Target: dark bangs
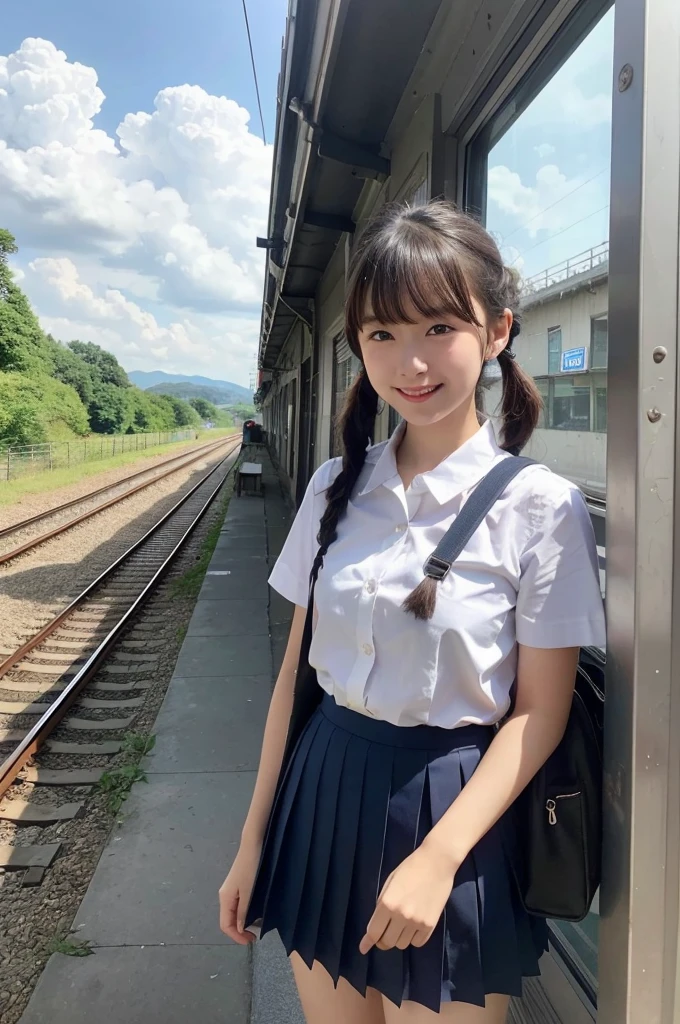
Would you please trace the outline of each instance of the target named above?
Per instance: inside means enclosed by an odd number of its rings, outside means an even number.
[[[355,354],[360,355],[358,338],[368,310],[381,323],[413,323],[406,311],[411,305],[423,318],[432,319],[452,315],[480,327],[467,281],[474,261],[459,240],[433,230],[427,222],[426,208],[407,209],[396,220],[392,220],[359,245],[350,275],[345,310],[346,337]],[[422,209],[424,215],[421,219],[418,215]]]

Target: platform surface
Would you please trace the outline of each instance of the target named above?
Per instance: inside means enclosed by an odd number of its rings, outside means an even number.
[[[277,937],[271,934],[251,948],[237,946],[219,932],[217,891],[236,853],[255,778],[272,685],[284,651],[292,607],[268,589],[267,576],[285,538],[292,514],[267,453],[262,449],[263,502],[233,497],[154,731],[158,741],[144,764],[149,783],[135,786],[105,848],[74,923],[78,938],[90,940],[95,955],[83,958],[53,954],[19,1024],[146,1024],[150,1022],[220,1024],[304,1024],[288,961]]]

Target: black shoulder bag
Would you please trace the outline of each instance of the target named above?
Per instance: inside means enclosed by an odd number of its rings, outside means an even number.
[[[604,657],[600,651],[588,648],[581,651],[570,715],[562,741],[507,813],[514,817],[513,828],[505,831],[515,839],[508,852],[524,907],[529,914],[578,922],[587,915],[600,880],[602,801],[602,737],[604,702]],[[425,565],[431,575],[442,580],[514,476],[535,462],[529,459],[517,457],[499,462],[477,486]],[[310,575],[310,595],[296,680],[292,715],[281,777],[305,725],[321,700],[322,692],[309,659],[312,630],[314,587],[322,559],[318,554]]]

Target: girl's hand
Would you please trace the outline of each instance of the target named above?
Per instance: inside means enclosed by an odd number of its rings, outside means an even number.
[[[439,855],[436,850],[423,845],[401,863],[387,879],[379,897],[376,909],[367,927],[367,931],[359,946],[360,952],[365,955],[374,946],[383,950],[394,948],[405,949],[410,945],[421,947],[428,941],[439,921],[452,889],[456,870],[450,858]]]
[[[220,929],[235,942],[242,945],[252,943],[257,938],[254,934],[244,930],[244,921],[249,903],[260,858],[261,845],[242,843],[229,873],[219,891],[220,917]]]

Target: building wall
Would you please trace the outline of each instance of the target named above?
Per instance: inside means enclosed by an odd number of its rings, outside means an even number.
[[[442,195],[460,197],[464,145],[474,128],[466,122],[475,92],[480,92],[483,80],[491,77],[508,42],[531,6],[530,0],[499,0],[493,17],[480,8],[476,13],[462,0],[447,1],[441,9],[386,136],[385,153],[390,158],[391,176],[386,182],[366,181],[353,215],[357,228],[353,237],[342,234],[315,296],[315,364],[319,368],[313,469],[327,459],[332,452],[334,389],[335,382],[333,340],[341,329],[347,258],[368,219],[385,201]],[[588,344],[589,318],[606,310],[606,286],[589,293],[585,290],[529,311],[517,349],[522,363],[534,377],[548,374],[547,328],[561,323],[563,349]],[[597,439],[591,431],[579,443],[576,433],[543,429],[546,457],[577,479],[604,480],[604,438]],[[389,437],[389,408],[383,408],[378,416],[375,441]],[[493,392],[488,405],[493,405]]]
[[[553,381],[553,404],[556,385],[564,391],[571,385],[590,390],[590,430],[558,429],[551,424],[547,407],[541,426],[536,432],[525,454],[547,464],[555,471],[572,480],[589,493],[599,497],[605,494],[606,468],[606,431],[595,428],[604,425],[598,422],[597,396],[606,390],[606,371],[601,370],[580,374],[549,373],[549,352],[548,331],[559,327],[561,331],[561,351],[584,347],[589,351],[591,342],[591,319],[607,312],[608,305],[607,282],[539,303],[533,298],[533,304],[522,312],[523,327],[514,347],[520,365],[535,378],[549,406],[549,385]],[[499,418],[502,389],[500,381],[496,381],[487,393],[485,400],[486,411],[495,418]]]
[[[591,319],[608,311],[607,283],[595,285],[592,290],[586,289],[560,297],[524,310],[522,315],[523,323],[521,333],[514,346],[521,364],[533,377],[548,375],[548,332],[550,328],[561,327],[561,351],[584,346],[590,348]]]

